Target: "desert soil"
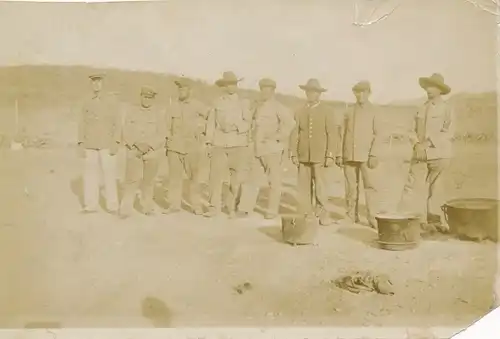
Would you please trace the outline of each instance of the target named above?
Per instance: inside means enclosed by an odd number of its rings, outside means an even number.
[[[495,246],[489,242],[477,243],[454,240],[426,240],[413,250],[394,252],[381,250],[372,244],[378,235],[366,227],[341,222],[320,229],[317,246],[292,247],[281,242],[279,222],[267,222],[257,213],[248,220],[229,221],[224,217],[211,221],[185,212],[179,215],[147,217],[138,213],[128,220],[123,221],[103,212],[95,215],[79,215],[81,196],[81,163],[73,149],[60,147],[51,149],[0,150],[1,199],[0,222],[0,327],[45,327],[256,326],[465,326],[487,312],[492,304],[492,290],[496,271]],[[496,197],[496,167],[495,146],[473,146],[462,147],[452,165],[449,177],[448,192],[450,197],[473,196]],[[396,295],[387,296],[370,293],[356,295],[333,287],[331,280],[353,270],[369,270],[390,275]],[[378,170],[379,186],[391,188],[380,192],[380,199],[390,210],[401,187],[406,169],[401,162],[386,159]],[[335,168],[330,171],[332,217],[343,218],[343,179],[341,169]],[[294,170],[288,167],[283,212],[293,209]],[[158,183],[157,197],[160,202],[165,191],[160,180],[167,175],[164,169]],[[235,287],[246,282],[252,286],[246,292],[236,293]]]

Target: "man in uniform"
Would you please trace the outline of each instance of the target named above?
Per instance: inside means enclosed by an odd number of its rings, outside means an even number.
[[[84,180],[84,206],[83,213],[89,213],[96,212],[99,205],[99,190],[100,176],[101,168],[104,175],[104,184],[107,208],[111,213],[116,213],[118,209],[117,180],[115,169],[115,159],[113,156],[118,152],[118,146],[120,127],[120,116],[118,106],[115,98],[102,92],[102,82],[105,74],[94,74],[89,77],[92,83],[93,93],[85,102],[82,109],[79,117],[78,136],[78,141],[79,155],[85,159]]]
[[[206,121],[208,114],[208,108],[199,101],[191,97],[191,83],[189,79],[182,78],[174,82],[179,88],[179,98],[168,108],[166,120],[167,154],[169,169],[169,199],[170,207],[163,213],[175,213],[180,211],[183,187],[183,173],[185,171],[190,181],[190,202],[194,213],[198,215],[202,214],[201,203],[201,164],[204,154],[204,137]]]
[[[125,189],[123,198],[120,208],[120,215],[124,218],[128,217],[132,213],[136,193],[140,184],[141,187],[141,194],[143,211],[147,216],[155,213],[153,197],[154,191],[154,181],[158,171],[160,158],[164,153],[165,139],[166,135],[164,113],[155,101],[156,92],[152,88],[143,87],[141,91],[141,99],[139,104],[132,105],[125,113],[122,137],[122,142],[126,149]]]
[[[445,202],[443,182],[443,175],[448,167],[452,152],[452,139],[454,135],[453,126],[454,115],[451,107],[441,97],[450,93],[451,89],[445,83],[442,75],[436,73],[428,77],[422,77],[418,80],[420,85],[427,93],[428,99],[418,112],[415,120],[414,135],[410,138],[414,145],[414,152],[407,181],[405,185],[399,207],[403,211],[412,211],[420,214],[422,223],[439,230],[443,230],[447,228],[441,207]],[[420,203],[414,199],[415,188],[422,185],[424,179],[429,187],[426,193],[427,198],[426,213],[421,213]]]
[[[267,212],[265,216],[266,219],[275,219],[278,215],[281,197],[282,171],[281,166],[285,147],[295,123],[292,114],[287,107],[280,103],[275,97],[276,82],[272,79],[264,78],[259,83],[261,94],[261,99],[257,102],[253,112],[252,142],[250,151],[252,164],[252,172],[256,172],[260,168],[264,169],[269,183],[270,189]],[[239,207],[239,216],[247,216],[255,207],[259,191],[259,186],[256,180],[251,180],[243,186],[242,197]],[[256,179],[254,174],[251,179]]]
[[[373,180],[373,175],[370,170],[375,168],[378,164],[377,153],[379,148],[380,140],[378,131],[376,107],[369,101],[371,90],[370,82],[362,81],[354,85],[352,90],[356,98],[356,103],[348,109],[344,117],[344,126],[342,147],[340,156],[336,159],[337,165],[344,167],[344,171],[346,183],[347,217],[353,222],[359,222],[358,206],[359,202],[359,179],[362,178],[365,190],[368,222],[372,228],[376,228],[376,221],[375,217],[376,209],[376,191]]]
[[[230,217],[235,217],[236,201],[242,183],[247,174],[249,131],[251,127],[252,116],[249,102],[241,98],[237,93],[239,78],[232,72],[224,72],[222,78],[216,81],[216,85],[222,88],[225,93],[217,99],[208,117],[206,131],[206,141],[209,148],[211,157],[209,187],[210,193],[209,211],[204,215],[211,218],[221,212],[222,187],[224,176],[229,168],[230,175],[230,188],[226,203]]]
[[[311,79],[304,85],[299,86],[306,92],[307,100],[306,105],[297,111],[295,115],[296,125],[290,139],[291,160],[298,168],[298,191],[300,203],[299,209],[301,213],[309,214],[313,212],[313,205],[317,204],[316,208],[319,212],[320,224],[329,225],[331,221],[327,207],[328,201],[328,196],[324,181],[325,167],[330,167],[335,164],[335,158],[338,153],[337,148],[341,139],[340,130],[335,122],[334,113],[328,105],[320,101],[321,94],[326,91],[320,84],[317,79]]]

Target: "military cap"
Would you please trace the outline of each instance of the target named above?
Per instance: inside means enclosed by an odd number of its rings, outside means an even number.
[[[269,87],[276,88],[276,82],[272,79],[268,78],[264,78],[259,81],[259,87],[263,88],[264,87]]]
[[[141,95],[147,97],[152,98],[156,96],[157,92],[153,89],[150,87],[143,86],[141,89]]]
[[[353,86],[352,89],[353,92],[358,92],[371,91],[371,86],[370,82],[366,81],[360,81]]]
[[[191,87],[193,83],[189,78],[183,77],[174,81],[175,84],[180,88]]]
[[[103,73],[94,73],[89,75],[89,79],[94,80],[99,80],[104,78],[105,76],[105,74]]]

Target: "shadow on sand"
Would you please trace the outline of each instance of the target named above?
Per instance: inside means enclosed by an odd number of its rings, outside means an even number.
[[[172,319],[172,312],[168,306],[161,300],[157,298],[153,297],[146,297],[141,304],[141,312],[142,316],[150,320],[154,327],[159,328],[166,328],[171,327]]]
[[[340,228],[337,232],[339,234],[355,241],[360,242],[368,246],[373,248],[380,249],[378,242],[378,235],[377,231],[368,227],[348,226]]]

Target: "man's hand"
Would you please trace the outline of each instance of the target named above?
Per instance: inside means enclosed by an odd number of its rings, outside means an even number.
[[[211,158],[212,156],[212,151],[213,147],[212,143],[208,142],[205,144],[206,154],[207,158]]]
[[[426,155],[426,149],[424,144],[419,143],[415,145],[414,150],[414,156],[417,161],[426,161],[427,156]]]
[[[117,154],[119,149],[119,145],[120,144],[116,143],[115,144],[111,146],[109,152],[111,156],[113,156]]]
[[[291,159],[292,163],[296,166],[298,167],[299,166],[299,162],[297,157],[296,156],[292,156]]]
[[[377,167],[378,165],[378,158],[377,158],[374,156],[369,156],[368,162],[367,165],[369,169],[373,169]]]
[[[331,158],[332,157],[327,157],[325,160],[325,167],[332,167],[335,163],[335,159]]]
[[[77,156],[80,158],[85,158],[85,147],[84,149],[83,143],[78,143],[77,148]]]
[[[342,168],[344,164],[343,163],[343,158],[339,156],[337,158],[336,156],[335,163],[338,167]]]
[[[147,143],[136,143],[135,146],[138,150],[144,154],[148,152],[152,149]]]

